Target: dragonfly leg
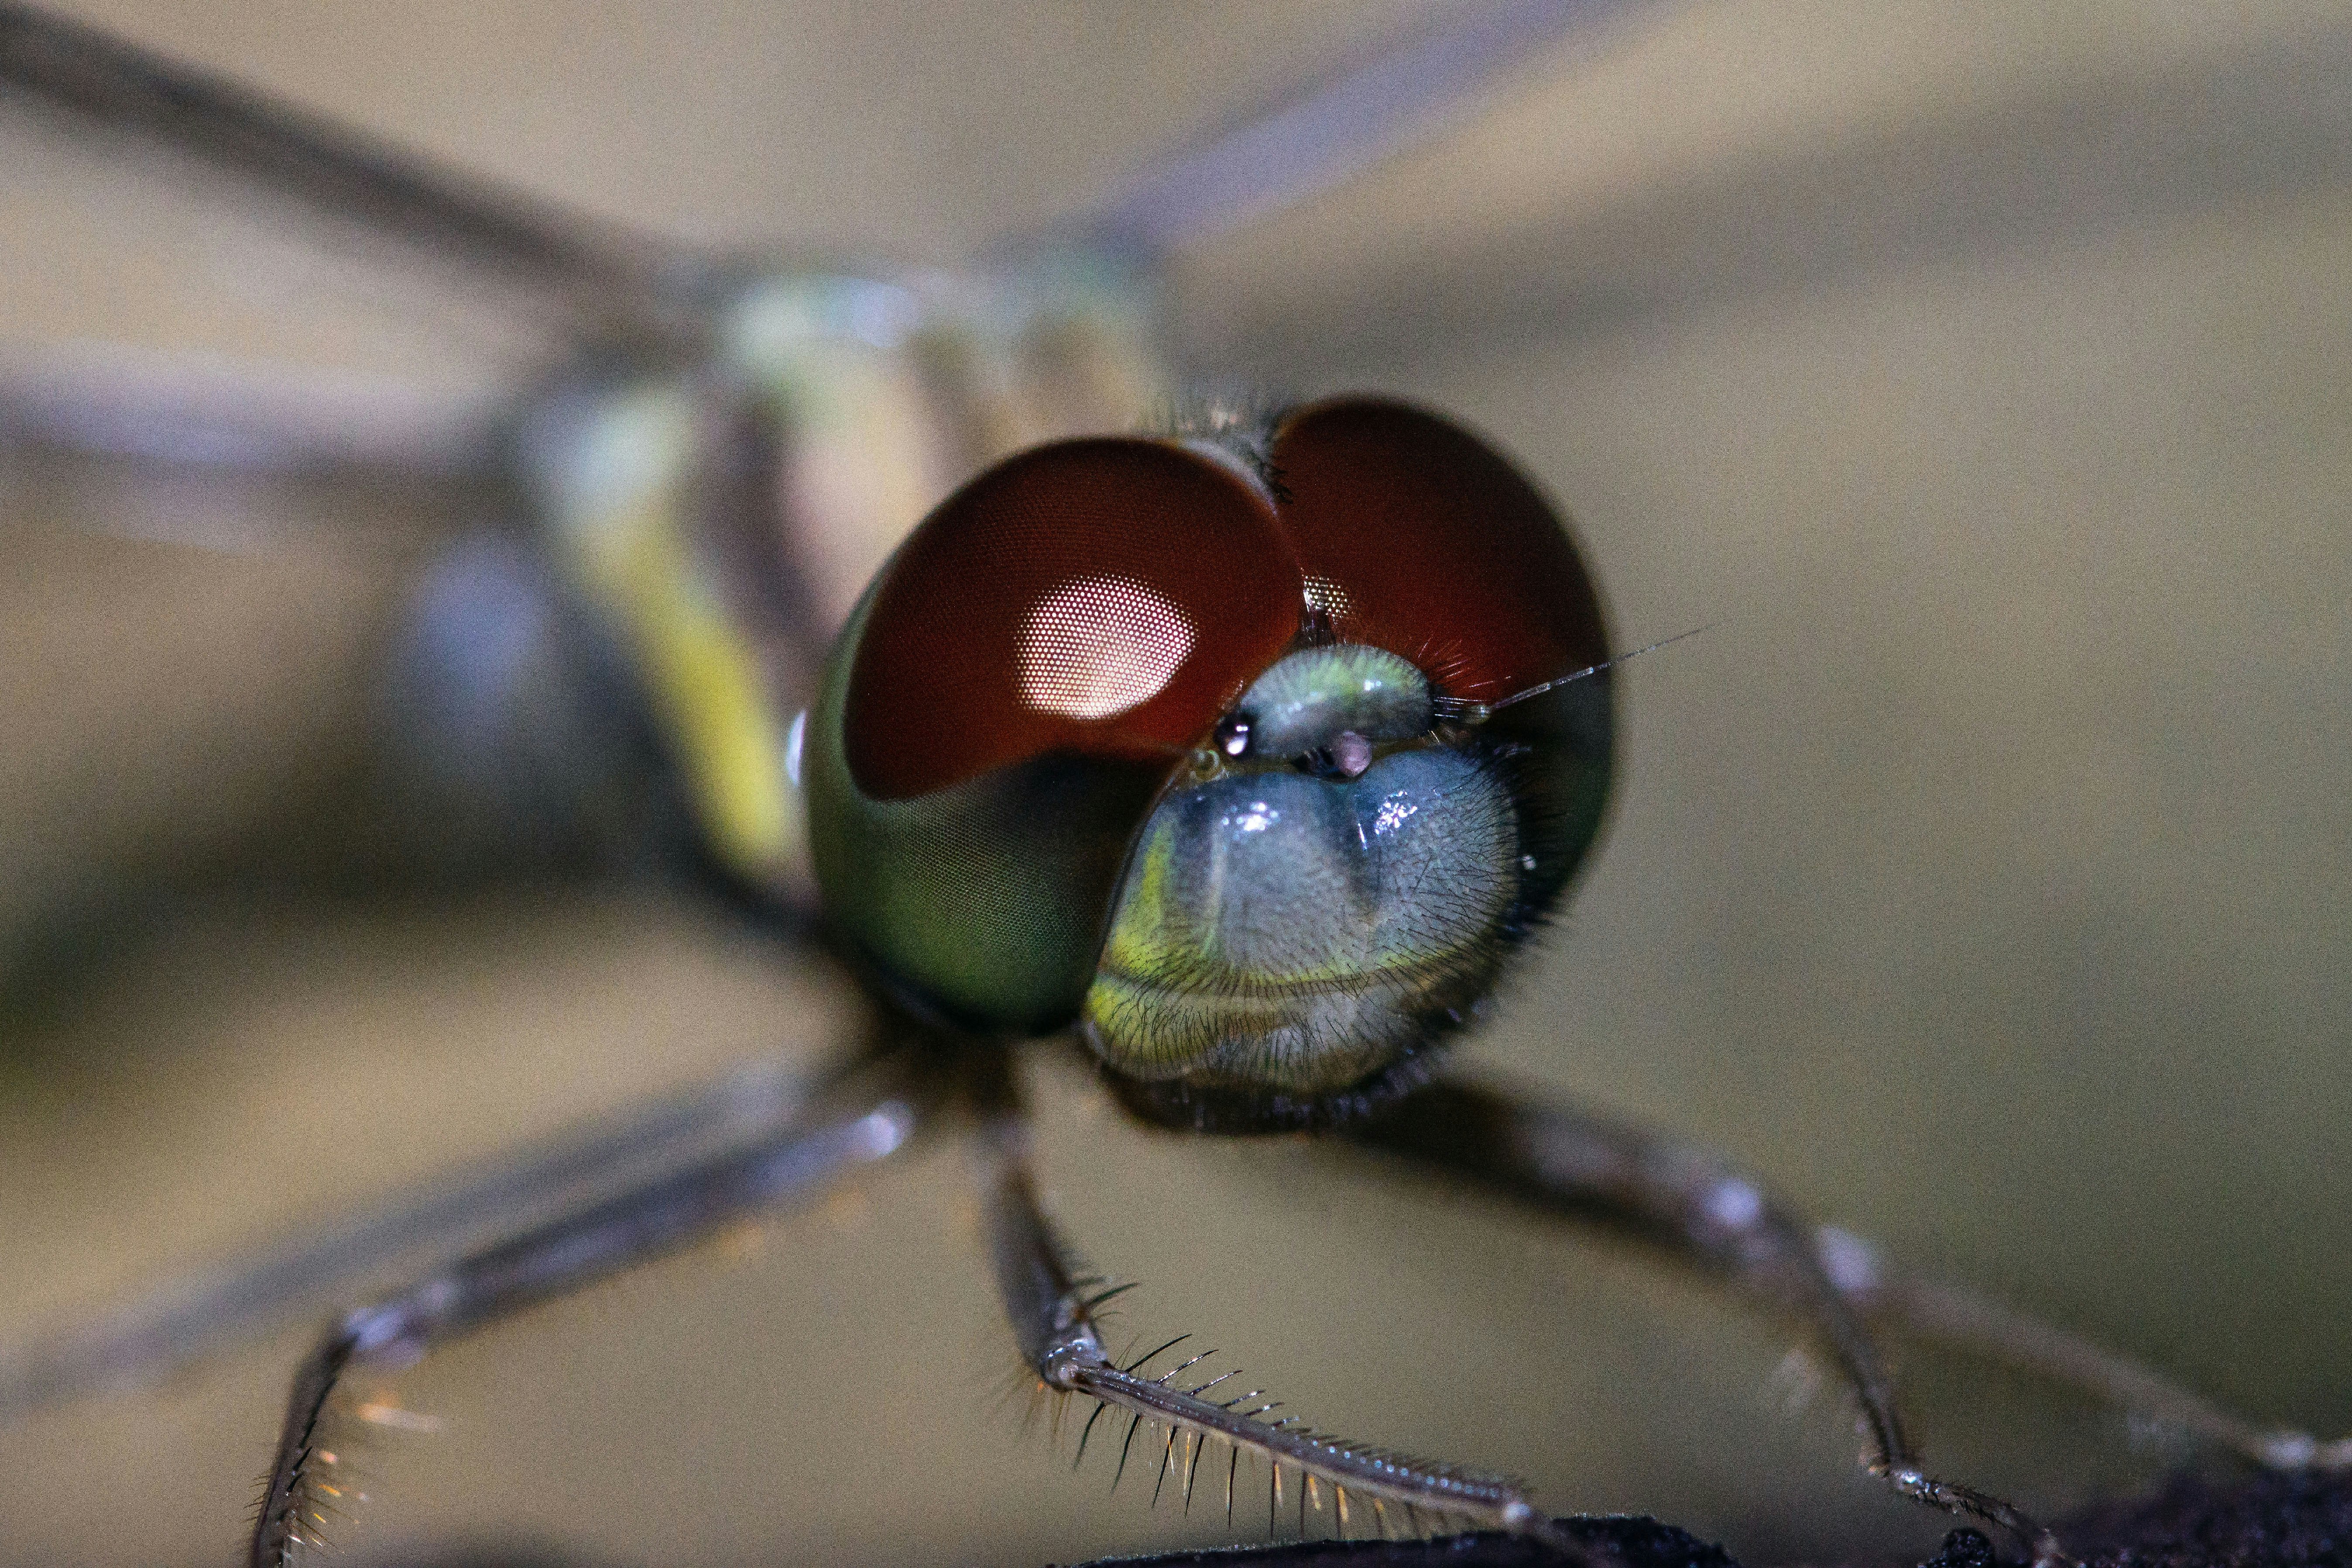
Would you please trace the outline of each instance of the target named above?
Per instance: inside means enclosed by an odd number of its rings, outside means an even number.
[[[1622,1225],[1717,1268],[1790,1307],[1806,1320],[1836,1365],[1859,1406],[1865,1468],[1901,1493],[1945,1511],[1982,1521],[2014,1537],[2042,1568],[2071,1562],[2052,1531],[2000,1497],[1927,1473],[1901,1420],[1890,1378],[1867,1325],[1843,1233],[1818,1234],[1759,1183],[1710,1152],[1571,1109],[1531,1104],[1487,1089],[1446,1081],[1425,1089],[1356,1134],[1358,1141],[1467,1174],[1539,1205]]]
[[[846,1174],[906,1145],[935,1095],[936,1068],[928,1058],[902,1052],[807,1114],[750,1142],[673,1170],[439,1268],[335,1321],[296,1373],[283,1427],[251,1542],[252,1568],[281,1568],[311,1535],[322,1513],[320,1428],[345,1374],[363,1367],[410,1364],[430,1347],[699,1240],[745,1214],[814,1194]]]
[[[1160,1461],[1162,1483],[1175,1476],[1188,1502],[1202,1451],[1211,1442],[1226,1445],[1230,1459],[1246,1452],[1268,1466],[1270,1508],[1286,1471],[1295,1480],[1302,1518],[1308,1500],[1322,1509],[1324,1492],[1341,1531],[1349,1529],[1350,1496],[1360,1520],[1383,1531],[1391,1514],[1503,1530],[1544,1543],[1568,1563],[1594,1563],[1597,1556],[1536,1508],[1522,1486],[1503,1478],[1393,1453],[1314,1431],[1292,1417],[1272,1417],[1277,1405],[1260,1391],[1229,1392],[1235,1375],[1184,1377],[1192,1361],[1158,1378],[1114,1360],[1103,1347],[1095,1310],[1115,1291],[1083,1277],[1040,1204],[1031,1170],[1028,1123],[1007,1059],[998,1051],[973,1074],[979,1173],[995,1278],[1022,1354],[1049,1391],[1083,1395],[1166,1432]],[[1232,1466],[1223,1467],[1227,1511],[1233,1511]]]
[[[778,1061],[750,1062],[716,1083],[648,1104],[584,1132],[568,1133],[402,1194],[374,1212],[326,1221],[278,1246],[223,1263],[76,1320],[69,1327],[17,1345],[0,1345],[0,1427],[47,1406],[160,1378],[195,1358],[246,1337],[341,1305],[438,1260],[472,1250],[704,1159],[800,1127],[834,1092],[875,1065],[869,1050],[812,1075]]]
[[[2326,1441],[2304,1431],[2263,1426],[2186,1388],[2158,1372],[2079,1335],[1960,1286],[1896,1271],[1868,1243],[1832,1227],[1822,1227],[1818,1242],[1824,1256],[1835,1259],[1850,1299],[1871,1319],[1917,1338],[1967,1349],[2079,1389],[2110,1405],[2179,1429],[2273,1470],[2352,1471],[2352,1436]]]

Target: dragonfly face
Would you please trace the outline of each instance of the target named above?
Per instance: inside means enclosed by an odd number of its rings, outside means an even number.
[[[1296,389],[1390,388],[1489,430],[1577,515],[1633,640],[1711,620],[1720,630],[1633,672],[1617,821],[1575,909],[1481,1036],[1475,1058],[1738,1149],[1832,1217],[2088,1316],[2246,1402],[2330,1429],[2342,1274],[2344,1086],[2319,1057],[2343,1010],[2340,554],[2336,549],[2342,217],[2325,184],[2284,184],[2257,215],[2210,174],[2096,205],[2001,180],[2000,125],[2074,145],[2007,96],[1805,131],[1720,88],[1699,22],[1672,20],[1499,114],[1446,168],[1412,165],[1181,258],[1174,287],[1197,367]],[[1035,1561],[1221,1530],[1097,1496],[1107,1472],[1066,1479],[985,1407],[1002,1332],[958,1226],[956,1171],[937,1162],[877,1185],[867,1213],[781,1227],[757,1258],[677,1270],[529,1321],[402,1384],[448,1431],[392,1447],[382,1502],[352,1532],[608,1542],[617,1557],[757,1550],[784,1517],[845,1559],[887,1531],[914,1557],[984,1536]],[[1050,1088],[1046,1169],[1105,1267],[1146,1279],[1138,1324],[1214,1330],[1317,1416],[1527,1468],[1563,1505],[1653,1508],[1756,1545],[1838,1531],[1911,1547],[1918,1527],[1852,1492],[1839,1421],[1767,1408],[1780,1338],[1514,1218],[1341,1174],[1288,1149],[1143,1138]],[[48,1216],[8,1248],[37,1279],[71,1279],[112,1215],[210,1253],[491,1147],[574,1070],[621,1091],[663,1041],[721,1060],[800,1023],[732,936],[635,910],[531,941],[524,920],[376,951],[373,925],[260,936],[223,964],[242,1002],[194,963],[120,984],[89,1054],[131,1063],[149,1040],[197,1040],[207,1082],[172,1078],[113,1122],[47,1109],[11,1131],[12,1212]],[[279,1392],[287,1347],[14,1436],[5,1517],[42,1531],[94,1461],[112,1477],[121,1555],[153,1560],[251,1479]],[[2165,147],[2166,101],[2277,132],[2240,96],[2171,89],[2265,78],[2214,51],[2137,95],[2084,67],[2140,148]],[[1832,41],[1763,26],[1740,60],[1811,86],[1869,79]],[[1626,129],[1734,99],[1759,117],[1708,156]],[[1956,1378],[1921,1401],[1934,1436],[1968,1445],[1985,1392]],[[93,1154],[90,1201],[41,1196],[69,1131]],[[196,1183],[241,1196],[235,1215],[158,1196]],[[135,1274],[26,1298],[29,1321]],[[1730,1454],[1773,1463],[1771,1518]],[[1919,215],[1955,186],[2003,200],[1937,208],[1960,239]],[[2341,168],[2307,130],[2269,142]],[[236,1519],[202,1528],[210,1557],[232,1549]],[[649,1521],[649,1493],[699,1501]],[[55,1538],[89,1542],[79,1509]]]
[[[1173,1124],[1242,1130],[1309,1126],[1359,1115],[1426,1079],[1437,1041],[1479,1009],[1504,954],[1554,903],[1598,826],[1608,770],[1608,709],[1602,679],[1536,689],[1607,661],[1598,599],[1556,516],[1499,455],[1442,419],[1399,405],[1345,398],[1242,423],[1210,416],[1161,438],[1099,439],[1044,447],[977,478],[919,527],[877,580],[837,647],[803,752],[818,874],[837,926],[919,1005],[984,1033],[1047,1034],[1076,1025],[1130,1102]]]

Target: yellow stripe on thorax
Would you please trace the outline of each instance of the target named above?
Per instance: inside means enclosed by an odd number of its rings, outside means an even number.
[[[684,388],[658,384],[618,393],[602,401],[583,423],[565,471],[557,477],[557,535],[565,542],[575,579],[619,628],[653,704],[694,811],[710,847],[723,863],[747,876],[769,879],[801,852],[800,807],[785,772],[784,737],[765,690],[759,658],[692,545],[688,513],[697,458],[694,410]]]

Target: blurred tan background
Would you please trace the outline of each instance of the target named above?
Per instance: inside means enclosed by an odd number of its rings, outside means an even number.
[[[1617,816],[1570,910],[1465,1062],[1676,1128],[1759,1165],[1811,1210],[2137,1353],[2269,1419],[2352,1429],[2352,1075],[2346,1071],[2352,798],[2352,8],[1862,4],[1627,5],[1501,74],[1431,139],[1317,197],[1188,247],[1171,272],[1172,331],[1190,372],[1299,392],[1369,384],[1445,406],[1496,435],[1572,509],[1626,645],[1713,627],[1627,669]],[[757,1052],[821,1044],[834,1000],[721,914],[653,895],[530,885],[495,894],[173,904],[9,1018],[0,1047],[0,1335]],[[1099,200],[1143,162],[1414,23],[1415,5],[460,6],[193,8],[123,2],[75,10],[479,170],[661,232],[810,257],[940,260]],[[350,1560],[396,1561],[439,1543],[526,1543],[593,1563],[1052,1561],[1225,1537],[1029,1433],[950,1148],[933,1148],[748,1247],[697,1255],[475,1339],[396,1384],[444,1432],[383,1442]],[[1045,1071],[1045,1163],[1066,1221],[1105,1270],[1138,1279],[1129,1326],[1207,1335],[1318,1425],[1526,1474],[1558,1509],[1654,1510],[1763,1562],[1927,1551],[1942,1525],[1871,1490],[1832,1398],[1790,1412],[1782,1331],[1639,1256],[1294,1144],[1198,1144],[1127,1130],[1072,1071]],[[222,478],[192,484],[21,452],[0,469],[0,899],[11,941],[170,845],[257,847],[352,725],[416,542],[486,497],[457,480],[347,489]],[[526,304],[171,165],[132,161],[12,110],[0,118],[0,369],[36,382],[88,373],[253,377],[326,427],[345,415],[414,445],[457,439],[550,352]],[[234,1558],[300,1331],[174,1381],[0,1431],[0,1562],[218,1563]],[[1919,1355],[1913,1412],[1948,1468],[2051,1507],[2175,1461],[2178,1451],[2013,1379]]]

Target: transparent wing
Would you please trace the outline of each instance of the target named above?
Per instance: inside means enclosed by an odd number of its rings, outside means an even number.
[[[12,92],[74,115],[101,136],[136,136],[186,159],[205,163],[443,258],[513,272],[572,306],[595,333],[660,342],[692,326],[690,318],[676,315],[673,300],[693,282],[687,258],[676,249],[404,152],[384,141],[215,72],[57,14],[12,3],[0,9],[0,83]]]

